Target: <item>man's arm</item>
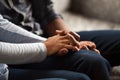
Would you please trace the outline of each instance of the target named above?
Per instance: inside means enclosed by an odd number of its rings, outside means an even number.
[[[54,35],[57,29],[58,30],[63,30],[69,32],[70,30],[67,26],[62,19],[61,15],[55,12],[54,7],[53,9],[54,5],[52,1],[53,0],[31,0],[32,6],[33,18],[34,16],[35,20],[39,22],[41,26],[42,30],[43,28],[44,35],[48,37]]]
[[[57,18],[51,22],[47,25],[45,26],[47,27],[43,27],[43,32],[46,32],[44,33],[45,35],[46,36],[52,36],[56,34],[56,30],[61,30],[66,32],[70,32],[71,30],[69,28],[64,22],[61,18]]]
[[[53,0],[31,0],[33,13],[33,17],[36,18],[34,19],[40,23],[41,27],[43,30],[44,35],[45,37],[49,37],[53,35],[55,35],[56,30],[61,30],[67,32],[68,32],[74,36],[75,38],[75,39],[79,40],[80,39],[79,34],[78,36],[75,32],[74,34],[65,23],[63,20],[63,18],[60,14],[56,13],[56,11],[54,9],[54,5],[52,1]]]

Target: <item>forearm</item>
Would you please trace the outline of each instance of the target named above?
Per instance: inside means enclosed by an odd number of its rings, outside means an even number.
[[[69,28],[64,22],[61,18],[57,18],[51,22],[45,27],[43,27],[43,31],[45,35],[45,36],[50,37],[48,36],[52,36],[56,34],[56,30],[63,30],[67,32],[71,31],[70,30]]]
[[[10,43],[0,42],[0,63],[15,64],[22,64],[27,63],[40,62],[46,58],[47,54],[46,46],[42,43],[32,43],[18,44],[14,44]]]
[[[42,42],[46,40],[46,39],[33,34],[29,32],[10,22],[5,19],[4,20],[0,14],[0,62],[2,63],[15,64],[28,63],[35,62],[39,62],[41,61],[45,58],[47,53],[46,52],[47,50],[45,46]]]

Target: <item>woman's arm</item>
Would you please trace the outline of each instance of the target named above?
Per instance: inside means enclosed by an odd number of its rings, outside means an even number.
[[[47,50],[45,44],[42,42],[46,40],[46,39],[42,37],[40,37],[29,32],[10,22],[5,19],[0,15],[0,62],[2,63],[15,64],[30,63],[35,62],[39,62],[43,60],[43,58],[44,60],[47,54]]]
[[[0,41],[8,42],[13,43],[27,43],[32,42],[45,41],[46,39],[42,37],[36,35],[23,29],[20,27],[12,23],[5,19],[3,19],[3,18],[0,14]]]
[[[47,54],[47,50],[45,44],[41,43],[26,43],[22,44],[24,43],[20,44],[8,43],[4,42],[0,42],[0,63],[15,64],[23,64],[27,63],[40,62],[46,58]]]

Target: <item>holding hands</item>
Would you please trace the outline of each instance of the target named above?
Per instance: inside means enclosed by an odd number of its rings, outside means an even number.
[[[48,55],[52,55],[56,54],[63,55],[67,54],[69,51],[69,50],[78,51],[82,49],[85,49],[94,51],[98,53],[100,53],[99,50],[96,49],[96,47],[95,43],[94,43],[90,41],[80,41],[80,37],[77,33],[73,32],[67,32],[59,30],[56,30],[56,35],[48,38],[45,42],[44,42],[47,48],[48,54]]]

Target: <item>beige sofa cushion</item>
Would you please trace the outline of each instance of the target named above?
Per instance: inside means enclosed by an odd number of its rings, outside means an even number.
[[[59,12],[60,13],[66,10],[69,6],[70,0],[52,0],[54,3],[54,7],[55,11]]]
[[[120,0],[70,0],[72,1],[71,4],[71,9],[76,12],[84,14],[86,16],[88,16],[92,18],[96,18],[109,21],[111,22],[115,22],[120,23]]]

